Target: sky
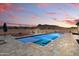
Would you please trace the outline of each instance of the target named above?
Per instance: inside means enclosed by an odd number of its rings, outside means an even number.
[[[69,3],[71,4],[67,3],[0,3],[0,25],[2,25],[5,21],[8,25],[13,26],[23,26],[21,25],[27,26],[25,25],[30,26],[34,26],[40,24],[44,24],[55,25],[63,27],[76,27],[76,25],[75,25],[79,19],[79,4],[77,3]]]

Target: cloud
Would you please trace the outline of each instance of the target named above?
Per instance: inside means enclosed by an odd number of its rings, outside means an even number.
[[[61,9],[60,8],[59,13],[63,14],[65,19],[68,20],[74,20],[76,18],[66,10],[65,9]]]
[[[71,16],[68,11],[62,8],[60,8],[59,13],[63,13],[65,16],[66,17]]]
[[[4,3],[0,3],[0,12],[4,12],[8,11],[12,9],[12,4],[5,3],[4,5]]]
[[[73,21],[77,22],[75,23],[79,22],[79,19],[77,19]]]
[[[57,24],[58,26],[65,27],[76,27],[75,22],[74,21],[66,20],[61,20],[63,21],[58,21]]]
[[[16,8],[16,12],[21,12],[25,11],[25,8],[23,7],[17,6]]]
[[[71,3],[70,5],[73,7],[78,8],[79,8],[79,3]]]
[[[43,14],[46,16],[54,16],[58,14],[53,12],[49,12],[47,13]]]
[[[22,17],[19,16],[12,15],[8,17],[11,19],[17,19]]]
[[[30,15],[32,16],[28,16],[28,18],[35,19],[39,18],[39,17],[35,15]]]
[[[7,22],[7,25],[10,26],[30,26],[28,27],[36,26],[33,24],[29,24],[17,23],[13,23],[9,22],[11,23]]]
[[[39,8],[47,8],[51,6],[52,6],[52,4],[46,3],[38,3],[37,6]]]
[[[35,19],[39,18],[39,17],[35,15],[25,16],[19,16],[11,15],[7,17],[11,19],[15,19],[26,18]]]
[[[77,23],[73,20],[63,20],[66,22],[72,25],[75,25]]]
[[[2,26],[4,22],[0,19],[0,26]]]
[[[9,12],[15,10],[16,12],[20,12],[25,10],[26,9],[22,7],[15,4],[7,3],[0,3],[0,12],[3,12],[1,13],[5,12]]]

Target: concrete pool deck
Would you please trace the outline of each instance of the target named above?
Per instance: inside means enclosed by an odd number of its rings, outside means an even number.
[[[17,40],[15,40],[15,37],[11,36],[6,36],[4,39],[4,36],[0,36],[0,41],[2,39],[6,40],[7,43],[3,45],[0,45],[0,56],[79,56],[79,46],[77,42],[76,41],[75,37],[70,33],[67,33],[63,34],[63,36],[61,38],[57,38],[57,40],[51,41],[48,45],[44,46],[41,46],[33,43],[25,44],[22,43]]]

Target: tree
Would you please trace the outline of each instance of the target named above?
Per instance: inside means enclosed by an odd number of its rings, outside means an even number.
[[[7,32],[8,30],[7,24],[5,22],[3,25],[3,32]]]
[[[77,26],[77,30],[79,34],[79,22],[77,22],[76,24]]]

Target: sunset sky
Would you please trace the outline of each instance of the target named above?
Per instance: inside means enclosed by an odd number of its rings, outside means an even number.
[[[48,3],[50,4],[46,3],[41,3],[37,4],[31,3],[24,3],[26,4],[22,3],[12,4],[9,3],[3,4],[1,2],[0,7],[0,25],[4,24],[2,23],[5,22],[10,25],[12,26],[13,25],[17,25],[15,26],[20,25],[26,25],[31,26],[40,24],[44,24],[55,25],[63,27],[73,27],[71,26],[76,27],[76,25],[75,25],[79,18],[79,4],[75,3],[76,4],[70,3],[72,4],[62,3],[56,3],[58,4],[54,3]]]

